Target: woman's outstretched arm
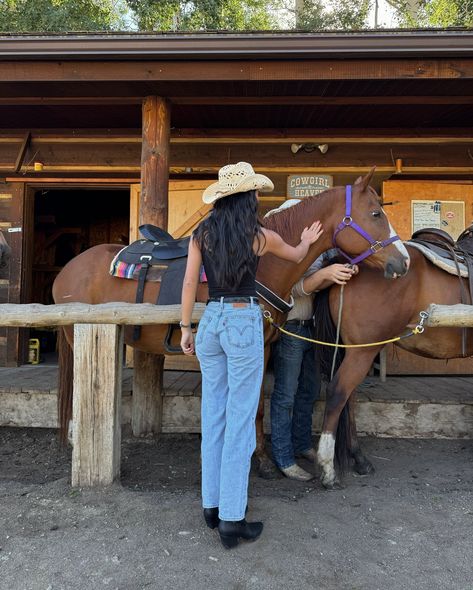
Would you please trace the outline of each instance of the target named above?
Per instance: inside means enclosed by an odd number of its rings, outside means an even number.
[[[264,243],[257,254],[261,256],[266,253],[270,252],[283,259],[298,263],[302,261],[306,256],[310,246],[313,243],[320,237],[323,231],[320,221],[316,221],[311,226],[304,229],[301,235],[301,242],[295,247],[288,244],[282,239],[280,235],[273,231],[262,227],[262,232],[265,238]]]

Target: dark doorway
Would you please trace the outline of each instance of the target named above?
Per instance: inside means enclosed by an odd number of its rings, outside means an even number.
[[[34,233],[32,247],[32,266],[29,302],[52,304],[52,285],[61,268],[70,260],[90,247],[103,243],[127,244],[129,235],[130,193],[128,189],[101,189],[95,188],[73,189],[44,188],[35,192],[34,199]],[[39,357],[42,362],[56,362],[56,331],[53,327],[45,329],[31,329],[29,338],[35,339],[34,345],[39,345]]]

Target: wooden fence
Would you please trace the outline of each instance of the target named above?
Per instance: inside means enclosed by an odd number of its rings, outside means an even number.
[[[181,319],[180,305],[158,306],[149,304],[111,303],[93,305],[78,303],[55,305],[25,304],[0,304],[0,325],[8,327],[30,327],[74,325],[74,372],[72,486],[108,485],[119,477],[121,453],[121,412],[123,353],[123,325],[144,325],[176,323]],[[191,321],[198,322],[205,308],[205,304],[196,304]],[[140,367],[133,369],[139,373]]]
[[[180,305],[158,306],[149,304],[111,303],[93,305],[76,303],[58,305],[22,304],[0,304],[0,325],[8,327],[30,327],[74,325],[74,378],[72,486],[108,485],[119,477],[121,452],[121,401],[123,350],[123,326],[177,323],[181,316]],[[431,305],[428,310],[429,314],[426,325],[430,327],[441,326],[467,327],[473,325],[473,306],[463,305],[446,306],[440,305]],[[199,321],[205,308],[205,304],[196,304],[192,318],[193,323]],[[141,367],[135,366],[134,373],[139,373]]]

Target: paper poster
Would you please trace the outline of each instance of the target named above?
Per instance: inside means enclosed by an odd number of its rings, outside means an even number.
[[[441,229],[447,232],[456,240],[460,234],[465,228],[465,203],[461,201],[418,200],[411,201],[412,219],[412,233],[420,229],[429,227]]]

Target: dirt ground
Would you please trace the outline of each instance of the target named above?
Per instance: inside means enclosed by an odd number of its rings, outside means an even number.
[[[236,550],[224,551],[216,533],[203,526],[199,501],[199,437],[167,435],[156,441],[123,440],[122,484],[99,490],[76,490],[70,488],[70,450],[59,450],[54,431],[4,428],[0,430],[0,590],[81,590],[230,589],[309,589],[332,590],[473,589],[473,441],[366,439],[363,446],[378,470],[372,477],[344,476],[344,489],[326,493],[316,481],[307,484],[281,479],[266,482],[252,475],[248,519],[262,519],[266,525],[261,538],[254,544],[241,544]]]

